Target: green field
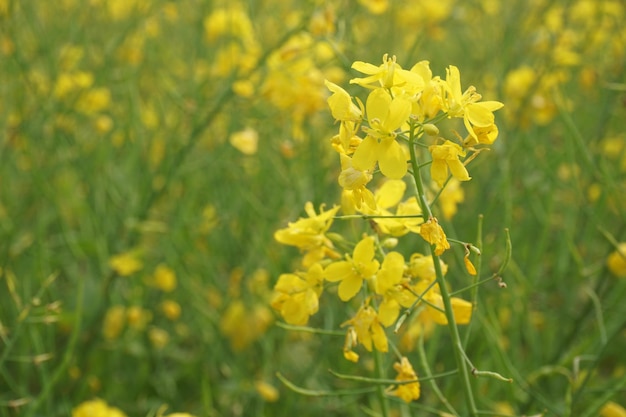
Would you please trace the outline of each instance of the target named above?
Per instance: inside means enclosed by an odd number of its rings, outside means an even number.
[[[229,416],[492,416],[625,417],[626,411],[626,3],[621,0],[230,0],[0,0],[0,416],[140,417]]]

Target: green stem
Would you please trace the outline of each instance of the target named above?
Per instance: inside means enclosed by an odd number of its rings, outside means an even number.
[[[381,415],[384,417],[389,417],[389,407],[388,400],[385,394],[385,388],[381,385],[377,385],[376,390],[381,409]],[[377,376],[378,378],[383,379],[385,375],[384,369],[380,352],[374,348],[374,358]]]
[[[437,281],[444,306],[450,336],[452,339],[452,345],[457,366],[461,379],[463,391],[470,416],[477,416],[478,411],[475,402],[470,381],[469,371],[464,359],[466,354],[462,351],[462,343],[458,329],[455,320],[451,303],[451,300],[441,268],[439,256],[435,254],[434,245],[430,245],[431,252],[431,256],[433,260]],[[416,193],[425,219],[432,218],[432,212],[426,198],[423,181],[421,175],[414,145],[415,138],[411,137],[409,143],[410,161],[413,171],[414,182],[416,189]]]

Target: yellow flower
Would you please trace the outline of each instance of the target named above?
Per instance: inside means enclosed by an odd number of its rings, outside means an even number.
[[[257,131],[249,127],[241,131],[235,132],[231,134],[229,140],[232,146],[241,152],[246,155],[253,155],[257,153],[258,147],[258,139],[259,139]]]
[[[351,96],[341,87],[325,79],[325,84],[327,87],[333,94],[329,97],[327,101],[334,119],[343,122],[347,121],[358,122],[362,119],[362,108],[353,103]]]
[[[609,255],[607,259],[607,264],[609,271],[618,277],[622,278],[626,277],[626,242],[621,242],[618,246],[617,250],[616,250]]]
[[[403,288],[399,285],[402,282],[405,265],[403,255],[397,252],[388,252],[376,276],[375,287],[375,292],[383,296],[383,300],[379,307],[378,319],[386,327],[391,326],[396,320],[399,314],[402,298]]]
[[[181,308],[180,304],[175,301],[171,300],[164,300],[160,306],[161,310],[166,317],[170,320],[175,321],[180,317],[181,313]]]
[[[415,197],[411,197],[405,201],[401,202],[406,186],[405,182],[401,180],[387,180],[374,194],[377,209],[373,210],[369,207],[363,207],[362,212],[369,215],[386,216],[393,216],[392,212],[387,209],[396,206],[395,215],[400,217],[395,218],[387,217],[376,218],[371,220],[378,226],[380,232],[386,234],[396,237],[402,236],[410,232],[419,233],[420,225],[423,221],[421,214],[421,208]]]
[[[143,263],[137,258],[135,254],[130,252],[119,254],[114,256],[109,259],[109,265],[115,272],[121,276],[129,276],[143,268]]]
[[[430,282],[436,280],[436,274],[433,260],[431,256],[425,256],[419,253],[415,253],[410,257],[409,267],[409,271],[412,277]],[[445,276],[448,270],[448,265],[441,260],[439,260],[442,273]]]
[[[316,263],[310,267],[306,275],[302,274],[282,274],[279,278],[274,288],[275,294],[271,303],[272,307],[280,313],[287,323],[297,325],[305,325],[308,321],[310,316],[316,313],[319,307],[319,298],[323,290],[323,270],[320,264]]]
[[[80,404],[72,410],[72,417],[126,417],[126,414],[117,408],[109,406],[106,402],[100,399],[95,399],[93,400],[86,401]]]
[[[420,395],[420,384],[417,380],[417,376],[407,357],[402,357],[400,362],[394,363],[394,368],[398,374],[395,379],[400,382],[407,381],[416,381],[414,382],[398,385],[396,389],[390,393],[400,398],[409,404],[411,401],[419,399]]]
[[[340,157],[342,170],[339,176],[338,182],[344,190],[349,192],[355,208],[360,210],[363,202],[371,209],[376,209],[376,204],[372,192],[367,189],[366,186],[372,178],[372,174],[369,170],[363,171],[358,170],[353,167],[351,158],[345,154],[341,154]]]
[[[124,327],[126,320],[126,309],[122,306],[113,306],[108,309],[105,315],[103,323],[103,328],[102,330],[104,338],[108,340],[113,340],[118,338],[122,331]]]
[[[161,349],[165,347],[169,342],[170,338],[169,334],[166,330],[155,327],[152,327],[148,332],[148,337],[153,346],[157,349]]]
[[[445,87],[447,93],[444,102],[444,110],[448,112],[448,117],[462,117],[466,128],[469,134],[477,140],[477,137],[472,126],[481,127],[488,127],[494,125],[495,118],[493,112],[503,107],[502,103],[495,101],[491,101],[479,102],[481,95],[477,93],[475,87],[471,86],[464,92],[462,92],[460,78],[460,73],[457,67],[453,66],[448,66]]]
[[[359,3],[368,9],[369,12],[375,15],[381,14],[385,12],[389,5],[389,0],[359,0]]]
[[[431,174],[432,179],[442,188],[447,179],[450,170],[453,177],[460,181],[467,181],[471,179],[466,168],[459,158],[465,156],[465,151],[456,143],[447,140],[441,145],[432,145],[428,148],[432,155]]]
[[[348,261],[339,261],[329,264],[324,271],[324,278],[331,282],[341,281],[338,291],[339,296],[342,301],[348,301],[358,293],[362,286],[363,280],[371,277],[378,271],[379,263],[374,257],[375,253],[374,240],[372,237],[364,237],[355,247],[352,258],[348,257]]]
[[[325,234],[332,224],[335,215],[340,207],[336,206],[324,212],[324,207],[322,204],[319,215],[316,213],[311,202],[305,203],[305,210],[309,217],[307,218],[300,218],[297,222],[289,223],[287,228],[281,229],[275,232],[274,237],[278,242],[286,245],[295,246],[299,248],[307,253],[303,261],[303,266],[308,267],[322,259],[327,255],[334,256],[339,256],[334,252],[332,242],[327,238]]]
[[[279,392],[274,386],[270,384],[265,381],[260,380],[255,382],[255,389],[265,401],[270,402],[276,402],[279,398]]]
[[[420,234],[426,241],[432,245],[435,245],[435,254],[440,255],[451,247],[444,232],[440,225],[435,217],[431,217],[427,222],[422,224],[421,227]]]
[[[610,401],[604,405],[600,411],[600,417],[626,417],[626,409],[620,405],[614,402]]]
[[[453,311],[453,314],[456,324],[461,325],[468,324],[471,319],[473,307],[471,302],[455,297],[450,298]],[[444,308],[443,300],[440,294],[430,290],[425,298],[434,306],[440,309],[436,309],[430,306],[427,308],[428,316],[436,323],[440,325],[447,325],[448,323],[446,316],[442,311]]]
[[[411,103],[403,97],[391,97],[385,89],[379,88],[374,90],[369,94],[366,105],[369,128],[365,129],[367,136],[359,145],[353,156],[353,166],[360,170],[371,169],[378,161],[381,172],[388,178],[399,179],[407,173],[407,158],[403,149],[395,139],[396,135],[395,131],[407,121],[411,111]]]
[[[444,219],[449,220],[454,217],[457,211],[457,205],[464,201],[464,192],[460,185],[460,182],[454,177],[449,180],[445,186],[440,192],[438,202],[440,208]]]
[[[349,84],[357,84],[364,87],[375,89],[381,87],[388,89],[399,86],[405,86],[408,84],[423,86],[423,80],[419,74],[402,69],[400,65],[396,63],[396,57],[393,55],[390,59],[386,53],[383,57],[383,62],[379,67],[372,64],[359,61],[353,63],[352,68],[369,76],[368,77],[351,79]]]
[[[154,272],[153,279],[153,285],[159,289],[164,292],[172,292],[176,288],[177,284],[177,280],[175,271],[164,264],[159,264],[156,268]]]
[[[376,311],[367,304],[364,303],[353,318],[342,324],[342,326],[349,325],[348,333],[352,333],[357,341],[363,345],[367,350],[371,352],[374,346],[378,352],[388,352],[388,341],[383,327],[379,321]],[[346,352],[344,348],[344,357]],[[355,355],[347,355],[353,357]]]

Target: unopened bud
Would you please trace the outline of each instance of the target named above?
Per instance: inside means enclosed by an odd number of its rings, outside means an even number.
[[[436,125],[429,123],[423,125],[423,129],[426,134],[430,136],[437,136],[439,133],[439,129]]]
[[[381,244],[382,247],[388,249],[392,249],[396,247],[398,243],[398,239],[396,238],[391,237],[384,239]]]

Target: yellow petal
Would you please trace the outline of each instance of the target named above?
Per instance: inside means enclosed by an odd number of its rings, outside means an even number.
[[[379,159],[379,164],[381,172],[387,177],[393,179],[401,179],[406,175],[407,169],[406,156],[401,146],[393,139],[385,139],[379,146],[380,150]]]
[[[353,156],[352,165],[356,170],[365,171],[371,169],[377,161],[379,152],[379,144],[377,140],[371,136],[367,136],[358,146]]]
[[[341,300],[345,302],[351,299],[358,293],[361,288],[363,281],[361,277],[353,274],[342,280],[339,286],[338,290],[338,294]]]
[[[384,209],[392,207],[398,204],[402,198],[404,194],[406,187],[406,183],[401,180],[388,180],[377,190],[375,194],[377,206]]]
[[[331,282],[335,282],[340,281],[345,279],[349,276],[353,275],[353,267],[351,262],[345,261],[338,261],[327,266],[324,272],[324,277],[327,281]]]

